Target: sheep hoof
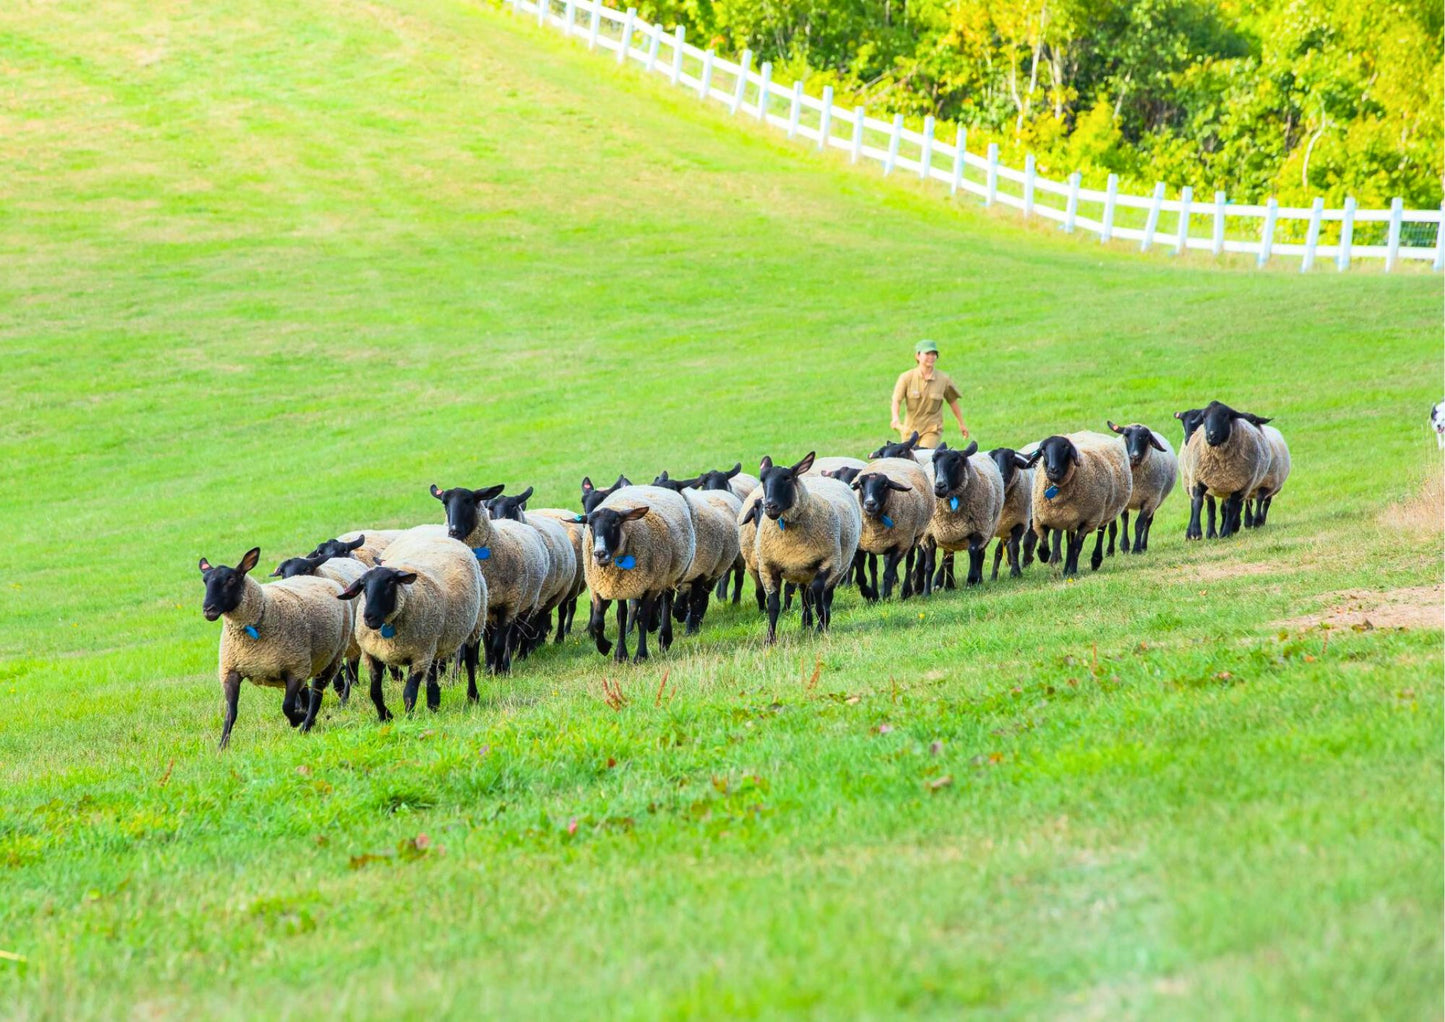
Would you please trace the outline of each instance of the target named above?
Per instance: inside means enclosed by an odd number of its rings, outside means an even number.
[[[635,663],[640,663],[649,659],[649,654],[645,652],[639,652],[633,655],[632,662]]]

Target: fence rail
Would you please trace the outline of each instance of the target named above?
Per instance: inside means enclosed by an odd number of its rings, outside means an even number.
[[[1254,254],[1259,268],[1275,257],[1298,256],[1301,272],[1309,272],[1318,260],[1332,260],[1340,272],[1359,259],[1382,259],[1387,273],[1402,260],[1429,261],[1436,272],[1445,269],[1445,201],[1439,210],[1406,210],[1398,197],[1388,209],[1359,209],[1351,197],[1341,209],[1325,209],[1320,197],[1307,207],[1228,203],[1225,192],[1196,197],[1188,186],[1170,200],[1161,181],[1148,197],[1119,192],[1117,175],[1110,175],[1104,191],[1083,187],[1077,171],[1061,182],[1039,174],[1031,154],[1020,171],[1000,162],[996,144],[979,153],[968,150],[966,130],[960,128],[952,143],[936,137],[933,117],[926,118],[921,133],[904,127],[902,114],[885,121],[868,115],[865,108],[834,105],[830,87],[819,98],[804,92],[801,81],[788,88],[772,81],[769,62],[753,68],[750,50],[734,62],[688,43],[682,25],[671,32],[637,17],[635,7],[622,11],[593,0],[507,0],[512,10],[586,41],[589,49],[611,51],[620,66],[632,62],[727,108],[732,115],[749,116],[798,138],[847,153],[854,164],[863,158],[881,164],[883,174],[908,173],[982,198],[986,205],[1000,204],[1059,223],[1065,232],[1090,231],[1102,240],[1138,241],[1141,251],[1163,247],[1177,254],[1187,250]]]

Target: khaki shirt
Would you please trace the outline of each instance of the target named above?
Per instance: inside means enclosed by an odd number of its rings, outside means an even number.
[[[924,381],[921,366],[901,373],[895,385],[893,396],[907,410],[903,420],[903,434],[905,438],[916,430],[921,435],[917,446],[930,448],[937,447],[942,438],[942,407],[944,403],[956,400],[962,394],[947,374],[935,368],[932,379]]]

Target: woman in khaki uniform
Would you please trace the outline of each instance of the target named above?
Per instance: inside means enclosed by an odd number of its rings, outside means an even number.
[[[936,448],[942,440],[942,406],[946,402],[954,415],[963,438],[967,441],[969,434],[958,404],[960,393],[951,377],[935,368],[938,357],[938,347],[932,340],[922,340],[915,347],[916,367],[901,374],[894,387],[891,403],[891,428],[899,431],[901,437],[906,439],[915,430],[921,435],[917,446],[921,448]],[[900,402],[906,407],[906,417],[900,423],[899,414]]]

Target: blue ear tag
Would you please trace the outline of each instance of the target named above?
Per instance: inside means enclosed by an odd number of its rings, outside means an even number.
[[[950,497],[949,504],[951,511],[958,511],[959,501],[958,496]]]
[[[473,551],[476,558],[478,561],[490,559],[491,555],[490,547],[481,547],[479,548],[474,548]]]
[[[1051,485],[1045,490],[1044,495],[1046,498],[1051,499],[1057,495],[1058,491],[1057,485]]]
[[[243,628],[244,633],[252,639],[258,639],[259,635],[258,631],[254,625],[248,625]]]
[[[623,570],[632,570],[636,564],[636,559],[634,555],[629,554],[615,560],[614,563],[617,567]]]
[[[894,522],[888,515],[883,515],[879,517],[884,527],[890,529],[894,527]]]
[[[786,527],[785,521],[780,517],[777,520],[780,531],[785,531]]]
[[[389,639],[394,637],[396,633],[394,626],[389,623],[384,623],[379,631],[382,637]]]

